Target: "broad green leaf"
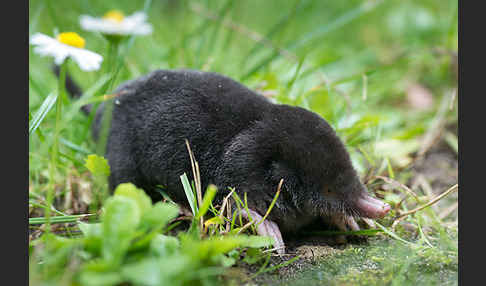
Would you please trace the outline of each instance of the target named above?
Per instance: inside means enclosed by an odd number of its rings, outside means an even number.
[[[121,183],[123,184],[118,185],[114,192],[114,196],[117,197],[117,196],[129,198],[135,200],[142,214],[152,209],[152,202],[149,196],[141,189],[139,189],[134,185],[130,183]]]
[[[202,241],[198,240],[184,234],[181,238],[181,244],[182,250],[195,259],[208,259],[216,255],[224,254],[238,247],[251,247],[268,246],[272,244],[273,239],[264,237],[258,238],[250,238],[244,235],[232,236],[214,236]]]
[[[145,232],[149,231],[150,232],[137,239],[135,243],[130,246],[130,250],[136,250],[143,249],[149,246],[154,237],[156,237],[162,229],[167,225],[169,221],[177,216],[179,212],[178,208],[176,205],[159,202],[153,206],[150,210],[146,211],[142,218],[140,225],[141,231]]]
[[[85,161],[85,167],[95,176],[101,176],[108,177],[110,174],[110,167],[106,159],[101,156],[99,156],[95,154],[90,154],[92,155],[88,155]]]
[[[248,249],[244,258],[243,257],[243,261],[249,264],[253,264],[259,261],[266,256],[263,254],[261,249],[259,248],[248,248]]]
[[[239,236],[245,240],[242,242],[242,246],[246,247],[257,248],[266,247],[270,246],[274,244],[274,242],[273,238],[269,237],[259,236]]]
[[[101,250],[102,244],[102,223],[85,223],[81,222],[77,224],[84,236],[83,240],[85,249],[93,255],[99,255]]]
[[[232,257],[229,257],[223,254],[219,254],[221,255],[213,256],[211,260],[215,263],[220,265],[224,267],[229,267],[234,265],[236,261],[236,259]]]
[[[103,236],[102,249],[102,254],[103,258],[110,262],[115,266],[121,264],[121,260],[126,253],[136,233],[136,229],[140,222],[141,216],[141,211],[136,200],[122,196],[113,196],[106,201],[102,218],[102,232]]]
[[[198,261],[190,261],[187,256],[179,255],[172,255],[170,256],[155,258],[150,257],[136,262],[125,265],[121,268],[121,273],[125,280],[132,283],[131,285],[186,285],[181,282],[190,279],[192,275],[191,271],[193,266]]]
[[[140,261],[123,266],[121,270],[121,274],[125,281],[129,281],[135,285],[164,285],[162,276],[165,271],[161,271],[158,260],[150,257],[151,258],[146,258]]]
[[[174,237],[160,234],[158,234],[152,239],[150,247],[151,250],[155,255],[163,257],[174,254],[175,253],[179,250],[180,244],[178,239]]]
[[[100,272],[88,271],[84,271],[80,273],[79,280],[81,285],[99,286],[103,286],[118,285],[123,282],[121,274],[116,272]]]
[[[166,203],[159,202],[155,204],[154,203],[153,207],[144,214],[142,223],[149,226],[154,228],[159,229],[166,226],[169,222],[171,220],[177,217],[179,212],[179,209],[177,205]]]

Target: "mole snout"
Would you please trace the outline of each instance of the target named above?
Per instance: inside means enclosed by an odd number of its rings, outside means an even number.
[[[360,197],[356,201],[356,206],[357,210],[361,213],[363,217],[374,218],[381,218],[385,216],[390,210],[390,205],[382,201],[371,196],[365,192],[363,192]]]

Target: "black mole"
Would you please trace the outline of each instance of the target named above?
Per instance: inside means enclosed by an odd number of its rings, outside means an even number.
[[[268,218],[257,229],[259,234],[273,236],[280,253],[285,251],[281,233],[294,232],[317,218],[326,218],[343,230],[359,230],[354,218],[362,217],[375,218],[384,216],[390,208],[387,204],[368,195],[367,189],[360,181],[344,146],[330,125],[320,116],[303,108],[273,103],[230,78],[214,73],[189,70],[158,70],[138,79],[126,82],[117,88],[112,121],[107,144],[106,156],[111,167],[110,188],[115,188],[119,183],[130,182],[145,190],[153,199],[157,200],[156,185],[164,185],[170,197],[179,204],[187,205],[187,201],[180,179],[181,174],[193,174],[185,142],[187,138],[199,164],[203,190],[211,183],[219,187],[219,199],[226,194],[227,187],[235,187],[239,196],[247,192],[250,213],[253,218],[261,219],[274,197],[279,181],[284,180],[280,195]],[[95,139],[99,132],[103,107],[98,109],[93,131]]]

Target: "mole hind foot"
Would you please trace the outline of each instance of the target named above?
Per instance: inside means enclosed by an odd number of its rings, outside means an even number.
[[[275,242],[274,247],[278,254],[285,254],[285,247],[279,227],[276,223],[266,218],[262,223],[258,224],[263,218],[260,214],[253,210],[249,209],[250,216],[257,226],[257,231],[258,235],[263,236],[268,236],[274,239]],[[250,222],[250,219],[245,209],[241,211],[242,216]]]

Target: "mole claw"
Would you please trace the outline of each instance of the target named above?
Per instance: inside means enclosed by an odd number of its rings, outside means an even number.
[[[356,222],[354,218],[355,217],[349,216],[346,219],[347,224],[351,229],[351,230],[355,231],[359,231],[360,229],[359,225]]]
[[[257,234],[261,236],[267,236],[273,238],[275,243],[273,245],[279,255],[286,253],[285,252],[285,245],[279,228],[277,224],[269,219],[265,219],[264,221],[257,226]],[[250,216],[255,222],[256,225],[264,218],[260,214],[250,209],[249,210]],[[248,221],[249,219],[248,215],[245,210],[241,210],[241,213]]]

